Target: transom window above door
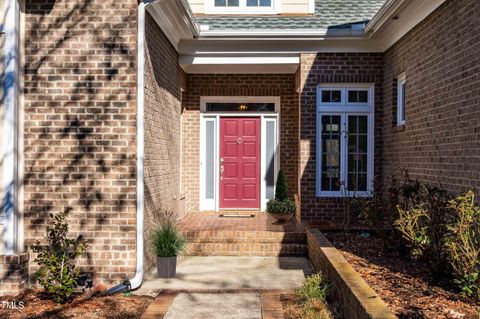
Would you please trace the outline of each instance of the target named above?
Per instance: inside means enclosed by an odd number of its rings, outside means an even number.
[[[278,0],[207,0],[206,5],[205,13],[210,14],[218,13],[235,14],[269,14],[267,13],[275,14],[279,6]]]
[[[317,93],[317,150],[316,154],[317,172],[317,196],[335,197],[340,196],[366,196],[371,195],[373,175],[373,151],[374,147],[373,128],[373,115],[374,111],[373,98],[373,85],[357,85],[353,86],[319,85]]]

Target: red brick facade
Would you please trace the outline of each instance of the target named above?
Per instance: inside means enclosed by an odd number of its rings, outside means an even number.
[[[297,160],[298,146],[298,98],[296,92],[294,75],[284,74],[250,74],[228,75],[215,74],[201,75],[190,74],[187,78],[187,86],[183,101],[184,112],[183,119],[183,155],[184,159],[183,164],[184,179],[183,180],[186,198],[186,211],[190,213],[198,212],[199,206],[199,167],[200,139],[199,135],[200,129],[200,96],[280,96],[280,139],[281,143],[280,150],[280,165],[285,172],[291,197],[297,193],[297,180],[298,164]]]
[[[178,64],[178,54],[150,16],[146,14],[145,118],[145,238],[147,242],[154,225],[167,213],[197,213],[199,208],[200,96],[280,96],[280,160],[287,177],[290,194],[299,197],[302,219],[335,220],[341,216],[341,199],[316,198],[316,114],[317,86],[321,83],[371,83],[375,85],[375,175],[385,178],[406,167],[413,176],[456,192],[472,188],[480,193],[480,30],[477,22],[480,3],[476,0],[449,0],[385,53],[333,53],[301,54],[301,64],[296,74],[185,74]],[[25,240],[27,245],[44,236],[49,214],[68,210],[72,232],[85,236],[90,245],[88,257],[82,260],[83,270],[95,273],[95,282],[115,283],[133,275],[135,268],[136,168],[137,0],[55,0],[44,1],[28,0],[26,4],[24,131],[25,153]],[[0,290],[22,288],[27,277],[26,267],[33,272],[32,257],[20,255],[2,260],[0,270],[5,276]],[[400,129],[395,126],[395,77],[404,70],[407,78],[406,125]],[[153,265],[154,257],[146,250],[146,270]]]
[[[378,160],[381,153],[381,132],[382,124],[381,119],[382,109],[383,75],[383,55],[379,53],[320,53],[318,54],[302,54],[300,70],[300,88],[301,92],[300,107],[300,150],[299,155],[300,171],[300,189],[301,211],[303,219],[331,220],[338,219],[342,211],[342,204],[341,199],[333,198],[322,198],[316,196],[316,116],[317,86],[322,83],[370,83],[375,84],[375,172],[379,172],[380,164]]]
[[[155,259],[148,248],[148,240],[153,229],[161,220],[163,216],[174,214],[178,217],[182,215],[184,210],[184,202],[180,187],[181,147],[181,100],[182,90],[185,86],[185,74],[178,64],[178,54],[148,12],[146,16],[145,61],[145,161],[144,165],[145,171],[144,177],[145,185],[144,237],[147,242],[145,252],[147,270],[153,266]]]
[[[480,194],[480,27],[478,23],[480,8],[480,2],[476,0],[458,0],[446,2],[387,51],[384,56],[384,113],[381,135],[384,141],[383,151],[380,155],[385,179],[397,171],[408,168],[412,177],[447,189],[453,192],[461,192],[471,189]],[[402,72],[406,72],[406,123],[404,128],[396,128],[396,88],[395,77]]]
[[[88,257],[83,260],[84,270],[95,272],[95,282],[103,281],[114,283],[133,275],[135,271],[136,132],[136,58],[137,0],[97,0],[89,1],[77,0],[37,1],[31,0],[26,2],[25,87],[25,236],[26,246],[45,235],[45,227],[49,222],[49,213],[68,211],[71,231],[83,235],[90,245]]]

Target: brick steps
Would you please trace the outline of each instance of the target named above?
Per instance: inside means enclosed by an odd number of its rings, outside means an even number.
[[[200,231],[196,232],[185,232],[184,234],[188,241],[188,255],[193,256],[305,256],[307,252],[306,234],[302,232],[284,232],[262,231]]]

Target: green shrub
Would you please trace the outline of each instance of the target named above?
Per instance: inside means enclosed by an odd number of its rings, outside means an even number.
[[[73,295],[80,275],[79,271],[76,267],[77,258],[81,256],[87,249],[87,244],[80,237],[73,239],[68,238],[69,227],[66,221],[66,213],[62,213],[55,215],[51,214],[52,221],[51,226],[47,226],[46,231],[46,245],[42,245],[38,239],[32,247],[33,252],[38,253],[34,261],[40,266],[39,270],[35,273],[34,278],[37,279],[41,286],[49,293],[53,300],[59,303],[64,303]]]
[[[362,219],[366,222],[370,229],[374,231],[376,236],[382,239],[383,248],[389,251],[396,250],[402,256],[407,254],[407,249],[401,233],[394,227],[394,223],[399,217],[399,213],[397,207],[399,206],[405,209],[412,206],[413,199],[419,195],[414,191],[419,183],[409,177],[408,172],[404,172],[402,176],[392,175],[390,179],[381,185],[376,177],[374,180],[374,192],[371,197],[365,198],[358,202],[361,204],[360,215]]]
[[[277,178],[275,192],[275,200],[280,201],[285,201],[289,199],[288,195],[288,191],[285,174],[284,173],[280,168]]]
[[[398,208],[399,216],[395,223],[396,228],[397,228],[411,247],[413,255],[427,264],[432,274],[437,278],[445,274],[448,269],[448,260],[445,248],[445,241],[448,229],[447,226],[451,220],[452,216],[449,206],[450,195],[443,190],[433,187],[422,187],[419,192],[418,201],[413,207],[405,209],[399,206]]]
[[[155,255],[159,257],[172,257],[180,255],[186,252],[187,246],[187,241],[183,235],[179,232],[172,221],[168,220],[162,222],[158,228],[154,230],[151,241],[151,247]]]
[[[480,207],[475,204],[475,194],[470,191],[463,195],[458,197],[450,201],[450,207],[454,215],[452,223],[448,227],[448,234],[446,238],[446,249],[451,267],[455,278],[455,282],[461,289],[463,295],[474,299],[480,302]]]
[[[273,199],[267,201],[267,206],[266,208],[268,213],[281,214],[294,214],[296,209],[295,203],[291,200],[279,201],[275,199]]]
[[[299,288],[298,288],[296,292],[300,300],[304,303],[310,302],[312,300],[319,300],[325,303],[328,295],[329,286],[323,277],[321,273],[317,273],[306,278],[305,283]]]

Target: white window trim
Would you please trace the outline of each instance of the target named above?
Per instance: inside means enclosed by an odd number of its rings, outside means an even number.
[[[220,127],[220,117],[259,117],[261,120],[261,147],[260,198],[260,205],[259,210],[266,211],[266,169],[264,164],[266,160],[266,122],[270,121],[274,121],[276,131],[274,157],[274,188],[280,166],[280,117],[279,113],[280,107],[280,97],[269,97],[207,96],[203,96],[200,100],[200,163],[199,161],[200,177],[199,197],[200,201],[199,206],[200,211],[220,211],[219,198],[219,178],[218,160]],[[215,120],[215,137],[214,172],[215,176],[214,199],[206,199],[205,194],[205,182],[206,178],[204,164],[206,156],[206,151],[205,128],[207,120]],[[275,103],[275,112],[206,112],[206,103],[223,103]]]
[[[404,112],[405,108],[404,101],[402,86],[405,84],[406,86],[406,73],[404,72],[397,76],[397,122],[396,120],[397,126],[401,126],[405,125],[405,118],[402,118],[402,114],[406,114]]]
[[[373,189],[374,167],[374,113],[375,105],[374,84],[321,84],[317,86],[317,110],[316,132],[317,136],[316,141],[316,197],[341,197],[346,196],[367,197],[372,196]],[[342,124],[347,122],[345,117],[349,115],[368,115],[368,121],[367,176],[367,191],[356,192],[346,191],[342,188],[338,191],[323,191],[321,188],[321,175],[322,171],[321,154],[321,115],[340,115]],[[368,90],[368,99],[369,103],[348,103],[347,98],[347,91],[358,89]],[[348,146],[342,133],[342,140],[340,154],[341,167],[340,168],[340,180],[346,180],[347,165],[348,163],[346,159]],[[331,103],[321,103],[321,94],[323,90],[330,90],[333,89],[341,89],[341,102]]]
[[[281,0],[271,0],[272,2],[271,6],[266,7],[262,7],[258,6],[252,7],[247,6],[247,0],[239,0],[239,7],[215,7],[215,0],[206,0],[205,5],[205,14],[277,14],[281,13]]]

